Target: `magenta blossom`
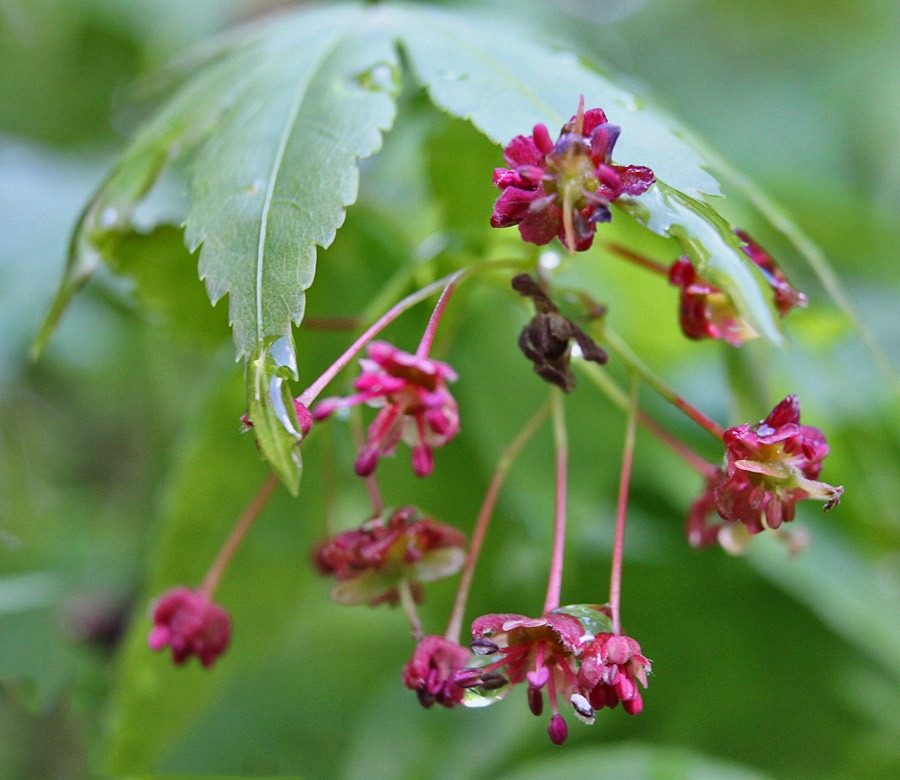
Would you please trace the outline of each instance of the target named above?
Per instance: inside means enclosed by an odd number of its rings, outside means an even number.
[[[400,350],[385,342],[373,341],[367,347],[368,359],[361,359],[362,374],[353,382],[358,394],[343,398],[326,398],[315,407],[315,419],[323,419],[338,409],[361,403],[382,407],[369,428],[367,441],[360,451],[355,464],[356,474],[369,477],[374,471],[380,457],[392,455],[400,439],[411,445],[413,470],[419,476],[428,476],[434,468],[433,448],[442,446],[454,438],[459,430],[458,406],[447,388],[447,382],[456,380],[456,374],[449,365]]]
[[[536,715],[542,714],[544,707],[544,689],[549,696],[551,711],[548,733],[554,744],[563,744],[569,729],[559,710],[559,700],[563,699],[571,705],[576,718],[587,724],[594,723],[594,708],[590,701],[591,685],[584,685],[579,676],[580,669],[594,651],[594,637],[604,635],[596,629],[610,626],[608,607],[580,606],[561,607],[536,619],[514,614],[491,614],[480,617],[472,625],[472,651],[486,657],[486,665],[464,669],[456,674],[455,681],[463,688],[493,691],[527,681],[527,698],[530,709]]]
[[[677,259],[669,269],[669,282],[681,288],[680,307],[680,323],[683,333],[689,338],[697,340],[708,338],[723,340],[737,348],[746,341],[758,337],[758,333],[741,315],[728,295],[699,275],[689,258],[685,256]],[[773,291],[775,304],[782,317],[795,307],[805,307],[809,301],[806,296],[791,286],[784,274],[769,255],[744,232],[737,230],[737,234],[746,245],[742,247],[743,251],[760,270]]]
[[[704,490],[691,506],[686,525],[686,533],[689,545],[694,548],[703,548],[717,543],[727,552],[733,555],[740,555],[747,549],[753,537],[742,523],[735,521],[726,521],[719,515],[716,502],[717,487],[728,479],[727,474],[719,468],[715,473],[707,478]],[[801,553],[809,545],[810,535],[805,529],[795,529],[789,532],[783,524],[777,531],[778,538],[785,543],[789,552],[795,555]]]
[[[386,521],[380,517],[370,520],[357,529],[345,531],[321,543],[314,553],[314,561],[321,574],[334,576],[338,582],[331,595],[339,603],[377,605],[383,603],[394,605],[400,600],[399,587],[404,581],[408,583],[416,600],[421,600],[420,583],[440,579],[456,573],[464,562],[466,537],[456,529],[423,516],[413,507],[404,507],[393,512]]]
[[[226,610],[211,601],[206,593],[184,587],[177,587],[168,591],[158,599],[152,613],[154,627],[147,638],[151,649],[158,651],[167,645],[171,647],[173,661],[180,666],[192,655],[196,655],[204,667],[210,667],[229,645],[231,630],[230,618]]]
[[[625,711],[632,715],[640,713],[643,708],[643,701],[637,683],[647,688],[647,674],[651,669],[651,662],[642,655],[640,645],[630,637],[608,633],[602,633],[596,635],[584,651],[577,682],[583,689],[589,691],[588,699],[592,707],[597,710],[607,707],[614,708],[620,701]]]
[[[756,425],[747,424],[730,428],[723,435],[726,451],[726,474],[714,489],[715,504],[720,516],[728,522],[740,521],[751,535],[768,528],[776,529],[794,518],[796,501],[809,498],[824,501],[826,511],[839,502],[843,489],[817,480],[829,448],[822,432],[817,428],[800,425],[800,404],[796,395],[788,395],[766,418]]]
[[[431,635],[423,638],[419,643],[412,657],[403,669],[403,682],[406,687],[417,692],[420,703],[428,709],[436,702],[449,709],[462,701],[465,691],[453,681],[455,674],[466,666],[471,654],[469,650],[441,636]]]
[[[611,221],[609,204],[624,195],[636,196],[645,192],[655,181],[652,171],[644,166],[624,166],[611,163],[611,155],[621,128],[608,123],[605,113],[599,108],[584,112],[582,100],[578,113],[564,126],[555,145],[545,124],[535,125],[532,136],[518,136],[504,149],[504,158],[510,168],[495,168],[493,182],[502,192],[495,204],[491,219],[492,227],[517,226],[524,241],[543,246],[557,237],[570,252],[587,250],[591,246],[597,223]]]

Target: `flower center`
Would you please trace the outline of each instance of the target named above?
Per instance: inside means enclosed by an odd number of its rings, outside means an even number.
[[[547,171],[550,176],[543,183],[544,190],[549,194],[561,195],[564,199],[568,192],[572,208],[580,210],[587,206],[586,194],[598,190],[599,183],[593,163],[590,156],[590,144],[584,137],[573,134],[566,134],[561,137],[552,151],[547,154]]]

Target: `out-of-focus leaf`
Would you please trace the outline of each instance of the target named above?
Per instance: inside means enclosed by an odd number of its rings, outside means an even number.
[[[608,748],[572,748],[563,755],[540,761],[529,762],[527,766],[517,767],[509,773],[497,776],[497,780],[569,780],[574,777],[608,776],[623,780],[720,780],[764,780],[768,776],[750,769],[678,748],[634,744]]]
[[[889,558],[878,568],[854,552],[845,540],[839,540],[819,526],[810,547],[794,560],[787,560],[783,548],[768,538],[750,546],[747,557],[749,561],[766,577],[803,602],[837,634],[878,661],[900,679],[900,626],[895,618],[900,611],[900,583],[895,572],[888,569]]]
[[[142,599],[121,652],[117,681],[111,700],[104,763],[111,772],[152,772],[178,735],[232,680],[234,675],[270,649],[283,626],[307,570],[296,562],[305,560],[306,554],[292,524],[297,521],[284,493],[274,495],[232,562],[214,598],[232,616],[233,634],[230,649],[207,671],[193,659],[180,668],[173,665],[167,649],[157,655],[148,648],[146,638],[151,625],[146,613],[148,600],[179,584],[196,587],[242,511],[264,479],[268,467],[245,459],[253,441],[237,435],[243,388],[232,377],[223,385],[214,387],[185,440],[185,448],[173,472],[171,491],[163,509],[158,545]]]
[[[244,50],[229,59],[213,63],[185,85],[138,134],[116,166],[84,209],[70,243],[67,262],[62,281],[36,341],[34,351],[39,354],[52,334],[71,299],[88,281],[102,261],[102,251],[110,249],[130,227],[134,210],[172,159],[200,142],[217,122],[221,114],[246,87],[255,53]]]
[[[109,262],[113,269],[134,279],[136,284],[135,297],[149,311],[162,317],[165,323],[185,339],[196,345],[218,346],[228,332],[224,310],[210,308],[196,271],[196,261],[184,247],[182,230],[162,224],[146,235],[131,231],[118,243]]]

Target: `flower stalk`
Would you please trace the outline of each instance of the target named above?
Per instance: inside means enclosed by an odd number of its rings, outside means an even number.
[[[610,604],[613,633],[621,634],[620,612],[622,567],[624,555],[624,543],[628,498],[635,445],[638,402],[638,386],[637,377],[632,373],[630,399],[631,405],[627,420],[618,497],[610,582]]]

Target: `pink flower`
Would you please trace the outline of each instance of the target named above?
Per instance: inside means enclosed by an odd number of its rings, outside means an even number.
[[[364,604],[375,606],[382,603],[397,604],[399,600],[399,586],[404,581],[408,582],[417,601],[422,599],[419,583],[440,579],[458,572],[464,562],[466,541],[464,535],[456,529],[420,515],[414,507],[404,507],[393,512],[386,522],[380,517],[370,520],[359,528],[341,533],[322,543],[314,553],[314,561],[320,573],[334,576],[339,584],[332,590],[332,597],[338,602],[349,605]]]
[[[597,710],[607,707],[614,708],[620,701],[628,714],[637,715],[643,708],[643,702],[637,683],[647,688],[647,674],[651,669],[651,662],[642,655],[640,645],[630,637],[608,633],[602,633],[596,635],[583,652],[583,658],[578,676],[578,682],[582,689],[589,691],[588,698],[592,707]]]
[[[229,615],[223,608],[212,602],[206,593],[178,586],[164,593],[156,603],[152,613],[154,627],[147,638],[151,649],[158,651],[167,645],[171,646],[173,661],[178,665],[183,664],[189,656],[196,655],[204,667],[210,667],[229,645],[231,628]]]
[[[556,745],[566,740],[568,730],[558,704],[560,697],[571,704],[575,717],[587,724],[594,723],[594,708],[589,701],[590,689],[579,681],[579,670],[589,653],[598,626],[609,627],[608,608],[593,606],[562,607],[536,619],[514,614],[491,614],[480,617],[473,623],[471,648],[477,655],[488,656],[485,666],[464,669],[456,674],[455,681],[460,687],[490,691],[524,682],[528,685],[527,698],[530,710],[536,715],[542,714],[544,706],[544,689],[548,694],[552,713],[547,732]]]
[[[758,336],[752,326],[743,319],[729,296],[699,275],[688,257],[680,257],[671,265],[669,272],[670,283],[681,288],[680,311],[680,323],[686,337],[697,340],[705,338],[720,339],[736,347]],[[737,230],[737,235],[747,244],[741,248],[760,270],[773,290],[775,303],[782,317],[796,306],[805,307],[808,302],[807,296],[792,287],[771,257],[744,232]]]
[[[392,455],[401,439],[411,445],[413,470],[419,476],[428,476],[434,467],[432,448],[442,446],[454,438],[459,430],[458,406],[447,388],[447,382],[458,378],[450,365],[400,350],[385,342],[373,341],[367,347],[368,359],[361,359],[362,374],[353,382],[358,394],[343,398],[328,398],[319,403],[314,412],[315,419],[323,419],[338,409],[361,403],[382,407],[368,430],[368,439],[357,457],[355,468],[357,475],[367,476],[373,473],[380,457]]]
[[[585,250],[591,247],[597,223],[611,221],[609,204],[624,195],[636,196],[645,192],[655,180],[652,170],[642,166],[622,166],[611,163],[611,154],[621,128],[607,123],[607,117],[601,109],[584,110],[582,98],[578,113],[564,126],[558,139],[554,145],[545,124],[535,125],[532,136],[518,136],[504,149],[504,159],[510,168],[495,168],[493,182],[502,192],[495,204],[491,219],[492,227],[518,226],[523,240],[540,245],[548,244],[555,236],[572,252]]]
[[[740,521],[751,535],[768,528],[775,529],[794,518],[796,501],[808,498],[824,501],[826,511],[839,503],[843,488],[816,481],[829,450],[825,437],[819,429],[800,425],[800,404],[796,395],[789,395],[773,409],[767,418],[753,426],[747,424],[730,428],[722,435],[726,448],[727,470],[722,480],[715,486],[713,495],[718,513],[726,522]]]
[[[454,675],[466,665],[470,657],[470,651],[454,642],[437,635],[430,635],[420,641],[412,657],[403,669],[403,682],[406,687],[417,692],[420,703],[428,709],[436,702],[448,708],[457,705],[462,701],[465,691],[453,681]]]

